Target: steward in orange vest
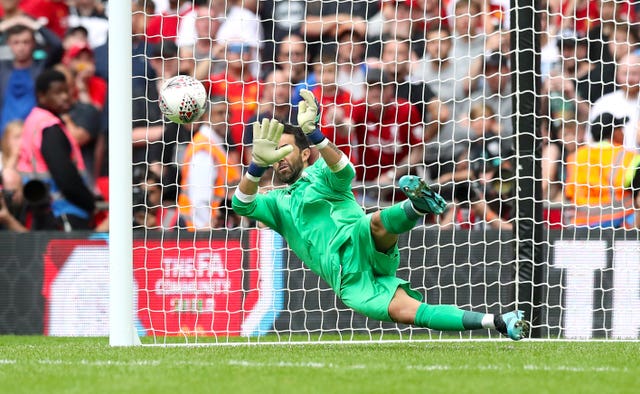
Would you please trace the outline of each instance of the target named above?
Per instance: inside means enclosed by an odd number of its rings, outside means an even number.
[[[190,230],[215,228],[220,219],[226,219],[221,215],[226,214],[223,209],[231,199],[229,188],[236,185],[240,179],[240,165],[233,162],[228,156],[225,142],[212,127],[221,126],[216,121],[213,126],[204,123],[185,151],[184,161],[181,171],[181,182],[178,203],[181,221]],[[212,104],[211,112],[215,110],[216,104]]]
[[[611,113],[602,113],[590,127],[594,141],[592,145],[580,147],[576,152],[568,157],[565,195],[574,206],[576,212],[571,223],[577,226],[597,227],[632,228],[638,223],[635,211],[640,204],[633,204],[640,190],[640,155],[624,149],[623,144],[624,137],[623,128],[628,119],[615,118]]]

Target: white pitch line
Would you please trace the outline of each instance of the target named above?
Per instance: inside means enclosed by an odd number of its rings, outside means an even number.
[[[305,362],[292,362],[288,361],[270,362],[258,362],[243,360],[231,360],[219,362],[195,361],[176,361],[142,360],[121,361],[107,360],[84,360],[72,361],[57,359],[42,359],[34,362],[43,365],[88,366],[145,367],[170,366],[183,365],[197,367],[218,367],[223,365],[248,368],[289,368],[322,369],[351,370],[377,369],[384,370],[388,369],[388,365],[382,364],[365,364],[343,365],[332,363],[315,362],[311,361]],[[503,365],[465,365],[428,364],[424,365],[408,365],[403,368],[408,370],[425,371],[508,371],[513,372],[524,371],[564,372],[587,373],[627,373],[632,372],[627,368],[620,368],[604,366],[585,367],[560,365],[556,366],[540,365],[509,366]],[[0,365],[28,364],[33,362],[27,361],[4,359],[0,359]]]

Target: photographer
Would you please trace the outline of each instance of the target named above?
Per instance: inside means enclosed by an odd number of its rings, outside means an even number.
[[[19,192],[20,181],[20,176],[15,170],[6,168],[0,174],[0,230],[7,230],[17,232],[27,232],[28,230],[16,217],[20,217],[22,212],[21,196]]]
[[[512,197],[514,176],[512,161],[507,158],[511,155],[505,139],[499,137],[499,124],[496,116],[489,106],[473,105],[470,111],[468,123],[470,139],[468,145],[456,156],[454,172],[439,177],[439,182],[442,186],[439,193],[446,199],[454,203],[451,209],[444,213],[440,221],[441,226],[454,226],[458,228],[473,229],[485,227],[497,229],[511,230],[513,226],[510,222],[511,210],[508,202]]]
[[[62,229],[67,231],[91,228],[90,224],[95,206],[94,196],[87,185],[85,165],[77,143],[70,135],[60,117],[70,109],[70,97],[64,73],[53,70],[45,70],[36,78],[35,87],[38,105],[32,110],[25,121],[17,167],[25,181],[24,191],[25,199],[39,202],[33,212],[32,230],[51,230]],[[44,193],[46,199],[37,199]]]

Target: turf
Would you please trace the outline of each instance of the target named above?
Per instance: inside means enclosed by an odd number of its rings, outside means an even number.
[[[636,393],[640,384],[640,342],[547,342],[525,341],[516,343],[505,340],[493,342],[446,342],[350,344],[169,347],[150,347],[110,348],[106,338],[61,338],[0,336],[0,392],[7,393],[411,393],[500,393],[505,392],[528,393]]]

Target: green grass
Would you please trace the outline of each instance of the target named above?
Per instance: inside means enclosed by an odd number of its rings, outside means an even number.
[[[110,348],[106,338],[60,338],[0,336],[0,393],[318,393],[509,393],[635,393],[640,391],[640,342],[546,342],[524,341],[516,343],[507,341],[487,342],[470,341],[454,342],[347,344],[232,346]]]

